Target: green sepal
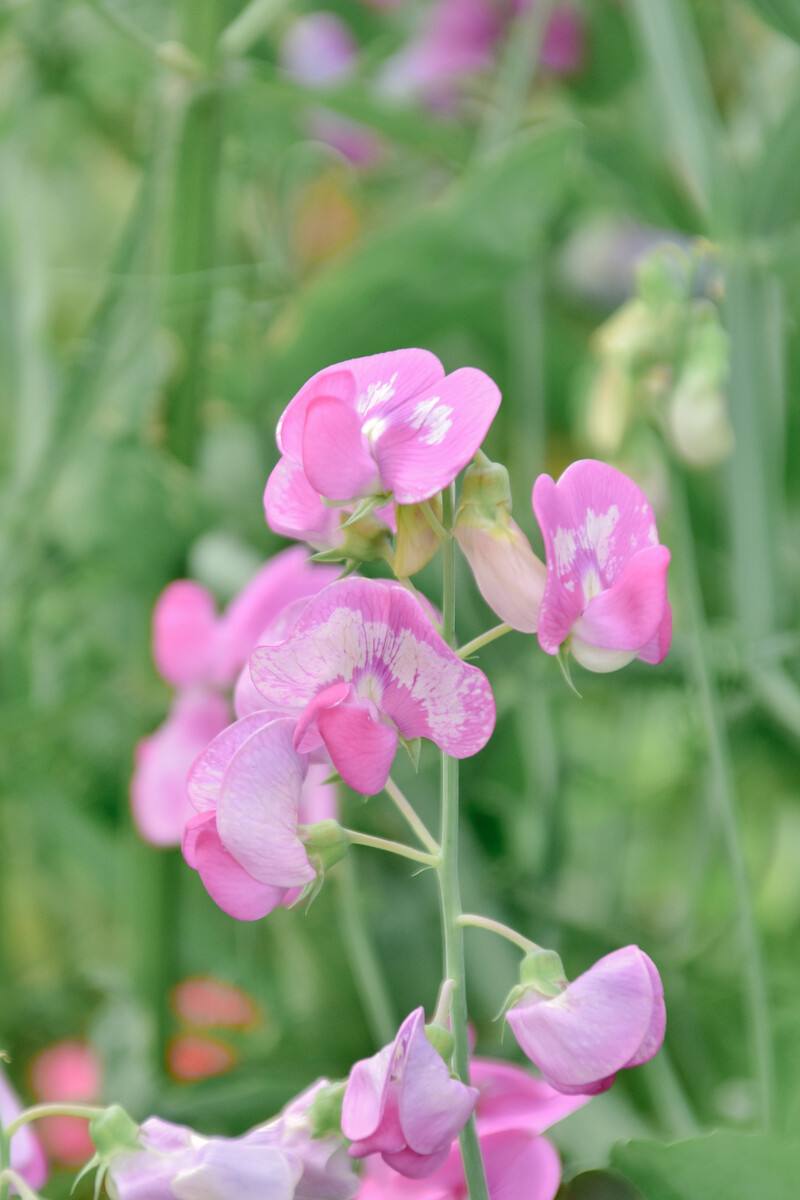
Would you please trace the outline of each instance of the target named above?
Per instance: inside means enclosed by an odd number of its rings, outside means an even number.
[[[139,1127],[120,1105],[114,1103],[89,1122],[89,1132],[98,1154],[102,1160],[107,1160],[116,1153],[140,1149],[139,1134]]]
[[[399,739],[401,744],[407,753],[415,771],[418,772],[420,763],[422,742],[422,738],[416,738],[408,740],[400,736]]]
[[[345,832],[336,820],[327,819],[302,827],[302,839],[309,856],[323,873],[344,857],[349,848],[349,841]]]
[[[565,641],[559,649],[556,658],[563,677],[570,690],[575,694],[577,698],[582,699],[582,695],[578,690],[572,679],[571,670],[569,660],[568,643]]]
[[[360,500],[350,515],[345,521],[341,523],[341,528],[347,528],[355,524],[372,513],[375,508],[383,506],[392,498],[388,495],[373,495]]]
[[[540,949],[527,954],[520,966],[520,983],[527,989],[533,989],[541,995],[551,998],[561,994],[568,982],[560,956],[554,950]]]
[[[454,1037],[450,1029],[436,1022],[425,1025],[424,1030],[427,1039],[449,1067],[454,1048]]]
[[[510,991],[506,997],[500,1009],[494,1018],[494,1022],[503,1019],[508,1011],[524,998],[530,990],[529,985],[517,984]]]
[[[337,563],[341,562],[345,563],[349,561],[348,556],[343,552],[341,548],[336,548],[328,550],[319,551],[310,556],[310,561],[317,563]]]
[[[328,1136],[341,1134],[341,1120],[342,1106],[347,1082],[343,1080],[331,1084],[321,1089],[310,1107],[309,1114],[312,1138],[323,1138]]]

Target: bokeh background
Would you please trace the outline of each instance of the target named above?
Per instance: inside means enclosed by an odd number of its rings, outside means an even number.
[[[798,338],[800,255],[800,20],[793,0],[595,0],[562,4],[254,0],[6,0],[0,7],[0,617],[3,647],[0,680],[0,1036],[17,1088],[30,1098],[34,1055],[65,1039],[89,1042],[100,1059],[102,1096],[211,1130],[242,1131],[321,1073],[336,1077],[376,1046],[381,1018],[353,967],[345,914],[361,905],[394,1017],[436,999],[439,924],[432,880],[360,850],[305,912],[279,912],[251,927],[219,913],[175,851],[154,850],[135,834],[127,798],[135,743],[163,719],[170,697],[151,664],[150,617],[157,594],[173,577],[197,577],[225,602],[280,544],[264,525],[260,493],[275,458],[274,421],[293,391],[316,369],[343,358],[411,344],[432,348],[449,369],[472,363],[497,378],[505,397],[486,449],[512,469],[516,518],[540,547],[528,501],[534,475],[590,454],[620,464],[650,492],[673,557],[674,648],[666,664],[602,677],[575,670],[579,700],[532,638],[513,635],[481,652],[499,702],[497,736],[463,771],[465,901],[559,949],[571,975],[614,946],[637,941],[662,968],[670,1025],[664,1053],[555,1131],[568,1176],[606,1165],[618,1140],[688,1138],[708,1129],[792,1131],[800,1115],[798,683]],[[200,974],[241,988],[252,1016],[180,1059],[174,986]],[[468,938],[470,1001],[480,1050],[515,1057],[493,1019],[514,976],[515,955],[478,932]],[[462,561],[458,622],[463,641],[493,623]],[[374,832],[401,834],[388,801],[345,798],[349,819]],[[428,747],[418,775],[400,763],[400,781],[433,821],[437,765]],[[433,568],[417,580],[436,599]],[[67,1175],[48,1194],[67,1195]]]

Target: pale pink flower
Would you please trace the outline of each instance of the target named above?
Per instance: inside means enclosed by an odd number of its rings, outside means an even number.
[[[331,12],[317,11],[298,17],[290,25],[280,47],[281,64],[288,75],[310,88],[329,87],[347,80],[353,74],[357,60],[356,42],[347,24]],[[364,125],[323,109],[315,109],[310,116],[309,129],[313,136],[329,145],[355,165],[368,167],[381,157],[381,144],[378,138]]]
[[[10,1161],[11,1168],[34,1189],[40,1188],[46,1181],[48,1173],[47,1162],[40,1143],[30,1124],[26,1124],[12,1137]],[[6,1127],[19,1116],[23,1109],[23,1105],[7,1077],[1,1064],[0,1066],[0,1120]]]
[[[475,754],[486,744],[494,728],[495,708],[491,687],[483,672],[463,662],[433,628],[428,613],[409,591],[395,582],[350,578],[330,585],[306,604],[285,642],[257,647],[250,659],[251,677],[267,708],[294,714],[297,723],[293,743],[305,754],[324,749],[346,784],[363,794],[374,794],[383,789],[400,739],[428,738],[452,757],[463,758]]]
[[[296,752],[293,745],[294,722],[258,711],[232,725],[215,738],[193,766],[188,781],[188,794],[196,813],[185,826],[182,849],[188,865],[197,870],[209,894],[224,912],[240,920],[260,919],[279,905],[292,905],[316,876],[297,827],[328,818],[335,814],[335,790],[324,783],[327,768],[309,764],[307,756]]]
[[[505,1016],[523,1050],[552,1086],[563,1093],[598,1093],[612,1086],[617,1071],[643,1064],[653,1058],[663,1043],[666,1021],[663,987],[656,967],[644,952],[632,945],[606,955],[555,996],[544,996],[532,988]]]
[[[556,483],[546,474],[537,478],[533,491],[533,507],[544,538],[547,562],[547,579],[538,622],[538,641],[545,652],[556,655],[565,643],[578,661],[590,671],[615,671],[637,657],[648,663],[660,663],[668,652],[671,640],[671,611],[667,594],[667,573],[671,552],[659,543],[654,513],[645,495],[631,479],[611,466],[594,460],[582,460],[572,464]]]
[[[266,519],[275,532],[323,546],[339,545],[342,537],[340,522],[341,508],[331,507],[325,500],[344,506],[369,497],[391,496],[399,505],[427,501],[450,483],[478,450],[499,406],[500,394],[492,380],[479,370],[464,367],[447,376],[438,358],[425,350],[407,349],[350,360],[319,372],[304,385],[284,411],[277,427],[277,442],[282,455],[267,483],[264,498]]]
[[[177,690],[167,719],[154,733],[137,743],[131,789],[133,819],[143,839],[159,846],[180,845],[185,823],[192,814],[186,794],[186,775],[196,757],[230,721],[230,706],[223,694],[231,688],[255,643],[265,630],[282,630],[282,613],[336,578],[336,569],[311,563],[305,549],[295,546],[278,554],[263,566],[219,617],[211,594],[199,584],[184,579],[172,583],[161,593],[153,613],[153,654],[159,674]]]
[[[470,1067],[471,1080],[479,1092],[475,1114],[479,1139],[486,1172],[490,1200],[554,1200],[561,1181],[561,1167],[555,1148],[540,1134],[587,1103],[588,1096],[564,1096],[518,1067],[497,1061],[475,1058]],[[454,1142],[444,1163],[429,1177],[409,1180],[391,1170],[377,1157],[368,1160],[358,1200],[466,1200],[467,1191],[459,1145]]]
[[[101,1092],[102,1072],[100,1060],[91,1046],[84,1042],[75,1040],[65,1040],[49,1046],[36,1055],[31,1064],[30,1075],[32,1092],[38,1101],[93,1104],[98,1100]],[[50,1156],[68,1165],[80,1165],[92,1156],[94,1149],[85,1119],[57,1115],[38,1122],[41,1138]]]
[[[448,1065],[426,1037],[423,1008],[418,1008],[406,1018],[400,1027],[394,1041],[371,1058],[356,1063],[349,1075],[342,1110],[342,1132],[351,1141],[350,1154],[358,1159],[379,1153],[388,1166],[403,1175],[416,1178],[431,1174],[445,1161],[454,1139],[469,1119],[478,1097],[478,1091],[451,1077]]]

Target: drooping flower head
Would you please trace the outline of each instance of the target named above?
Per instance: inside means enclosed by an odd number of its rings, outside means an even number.
[[[540,1134],[588,1102],[588,1096],[564,1096],[518,1067],[498,1061],[475,1058],[470,1067],[471,1080],[479,1092],[475,1113],[479,1139],[486,1172],[490,1200],[554,1200],[561,1181],[561,1167],[556,1149]],[[368,1159],[358,1200],[464,1200],[467,1194],[460,1149],[455,1141],[444,1163],[432,1175],[418,1179],[409,1179],[392,1171],[378,1156]]]
[[[305,754],[324,749],[346,783],[366,795],[378,793],[384,787],[400,739],[428,738],[451,756],[463,759],[480,751],[491,736],[496,714],[489,682],[480,670],[461,661],[433,627],[428,613],[408,590],[393,582],[351,578],[330,585],[306,604],[285,642],[257,647],[251,658],[252,681],[263,696],[265,707],[295,714],[294,746]]]
[[[33,1188],[38,1189],[46,1182],[48,1173],[47,1162],[40,1143],[30,1124],[25,1124],[15,1133],[11,1141],[10,1164],[13,1170]],[[0,1064],[0,1120],[6,1127],[22,1113],[23,1106]]]
[[[656,967],[644,952],[632,945],[608,954],[556,994],[543,995],[532,987],[505,1016],[521,1048],[542,1073],[546,1081],[560,1092],[593,1094],[610,1088],[618,1070],[643,1064],[653,1058],[663,1043],[666,1021],[663,987]]]
[[[31,1090],[39,1102],[52,1102],[94,1104],[100,1097],[102,1082],[102,1067],[97,1054],[88,1043],[78,1040],[64,1040],[47,1047],[36,1055],[30,1065]],[[49,1156],[68,1165],[80,1165],[92,1157],[93,1147],[85,1120],[67,1116],[54,1116],[38,1121],[39,1131]]]
[[[478,1091],[453,1078],[444,1060],[425,1035],[424,1011],[419,1007],[402,1023],[394,1040],[371,1058],[360,1061],[351,1070],[342,1106],[342,1131],[351,1141],[350,1154],[358,1159],[379,1153],[387,1165],[401,1174],[413,1178],[429,1175],[444,1163],[454,1139],[469,1119],[478,1097]]]
[[[142,837],[156,846],[180,845],[185,823],[192,814],[186,791],[186,774],[197,756],[230,721],[230,705],[225,694],[230,689],[260,635],[271,628],[280,628],[281,613],[288,607],[332,581],[336,573],[333,568],[310,563],[306,551],[298,546],[280,553],[264,565],[232,601],[222,615],[218,616],[213,598],[204,587],[188,579],[171,583],[158,598],[153,615],[153,656],[160,675],[177,690],[168,717],[155,732],[137,743],[131,789],[131,804],[135,823]]]
[[[289,1113],[292,1106],[273,1122],[254,1129],[239,1138],[202,1137],[190,1129],[152,1117],[139,1128],[140,1148],[114,1154],[110,1161],[109,1174],[117,1200],[233,1200],[297,1200],[352,1200],[358,1185],[340,1141],[333,1138],[313,1140],[302,1117],[306,1101],[302,1096],[295,1104],[302,1110]]]
[[[653,511],[645,495],[631,479],[611,466],[594,460],[582,460],[572,464],[555,483],[550,476],[540,475],[533,488],[533,507],[544,538],[547,563],[547,578],[538,624],[538,639],[543,650],[555,656],[566,642],[576,659],[589,670],[605,672],[620,668],[637,657],[648,663],[660,663],[668,652],[671,639],[671,611],[667,594],[667,572],[671,552],[660,544]]]
[[[492,380],[479,370],[464,367],[447,376],[439,360],[426,350],[407,349],[351,360],[323,370],[310,379],[288,405],[278,423],[277,442],[282,456],[267,482],[264,498],[266,519],[274,531],[321,546],[336,546],[342,541],[341,518],[342,510],[368,497],[389,497],[399,504],[414,504],[431,498],[449,484],[478,450],[499,406],[500,394]]]
[[[335,811],[335,789],[324,783],[327,767],[309,764],[308,756],[294,749],[294,721],[258,711],[226,728],[208,747],[193,766],[188,781],[188,795],[196,814],[186,823],[183,839],[183,853],[189,866],[198,871],[209,894],[224,912],[240,920],[258,920],[280,905],[292,905],[317,875],[301,838],[299,826],[330,818]]]

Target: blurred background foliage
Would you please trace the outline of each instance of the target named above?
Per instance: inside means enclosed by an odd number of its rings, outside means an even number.
[[[381,71],[430,16],[431,4],[319,3],[347,23],[358,52],[347,78],[310,81],[287,69],[280,48],[308,4],[232,0],[6,0],[0,7],[0,413],[1,697],[0,1038],[24,1093],[32,1054],[61,1038],[88,1038],[103,1058],[103,1093],[142,1116],[151,1110],[210,1129],[236,1130],[267,1115],[318,1074],[340,1075],[376,1041],[349,964],[341,916],[357,886],[397,1017],[436,997],[439,929],[432,881],[357,851],[356,878],[332,879],[307,914],[281,911],[252,927],[221,915],[175,853],[145,847],[133,831],[127,798],[134,743],[162,719],[169,699],[151,664],[148,621],[165,582],[188,573],[227,600],[279,543],[264,526],[260,492],[275,458],[274,421],[291,394],[315,369],[343,358],[406,345],[431,347],[450,369],[470,362],[497,378],[505,399],[486,448],[512,468],[516,518],[537,542],[528,499],[534,475],[585,455],[605,456],[636,476],[659,508],[662,539],[674,549],[675,649],[662,669],[635,666],[610,677],[579,675],[579,701],[532,640],[515,635],[481,652],[500,706],[496,738],[463,772],[465,902],[558,947],[573,975],[610,948],[637,941],[661,966],[671,1019],[665,1052],[556,1131],[568,1174],[604,1166],[619,1138],[680,1138],[714,1128],[791,1130],[800,1115],[798,683],[798,416],[789,399],[797,389],[800,250],[800,28],[793,0],[593,0],[578,6],[583,50],[567,72],[550,69],[537,54],[549,8],[543,0],[508,24],[488,67],[468,79],[446,111],[386,93]],[[178,1028],[167,998],[176,981],[202,973],[242,987],[258,1005],[259,1019],[233,1037],[227,1072],[201,1082],[179,1082],[166,1070],[165,1047]],[[514,974],[514,955],[475,932],[468,943],[472,1011],[481,1052],[513,1055],[492,1019]],[[355,163],[317,137],[320,108],[369,132],[369,162]],[[492,623],[462,562],[459,629],[464,641]],[[424,751],[419,776],[403,763],[399,781],[432,817],[436,785],[434,755]],[[348,799],[351,821],[399,834],[387,801]],[[418,581],[435,598],[434,572]],[[642,258],[663,241],[669,254]]]

